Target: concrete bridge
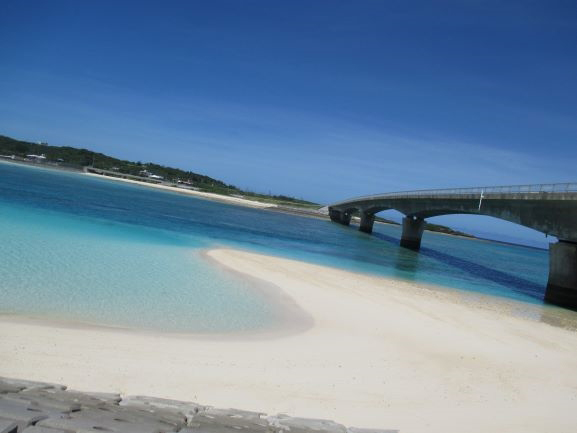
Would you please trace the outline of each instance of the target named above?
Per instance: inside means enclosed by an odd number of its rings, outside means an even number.
[[[558,238],[558,242],[550,245],[549,254],[550,258],[549,275],[545,300],[557,305],[577,310],[577,183],[565,183],[561,184],[549,184],[412,191],[381,194],[354,198],[329,205],[329,215],[332,221],[346,225],[350,224],[352,213],[358,213],[360,217],[360,230],[371,234],[375,218],[375,214],[383,210],[394,209],[404,214],[402,227],[401,246],[415,250],[419,250],[425,223],[425,218],[451,214],[473,214],[490,216],[525,226]]]

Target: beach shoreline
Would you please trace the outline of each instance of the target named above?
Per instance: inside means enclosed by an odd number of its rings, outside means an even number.
[[[415,432],[484,432],[490,430],[514,432],[573,431],[577,416],[571,409],[577,400],[577,380],[573,373],[577,367],[577,332],[511,314],[512,301],[487,305],[457,298],[454,293],[425,289],[415,284],[236,250],[214,249],[205,254],[225,268],[270,283],[271,297],[282,293],[315,321],[297,332],[263,338],[200,338],[193,336],[59,325],[7,316],[0,317],[0,376],[65,383],[76,389],[150,395],[192,401],[216,406],[329,419],[348,425],[371,428],[391,428]]]
[[[277,207],[277,205],[272,203],[267,203],[241,198],[212,193],[197,191],[191,189],[181,188],[147,182],[102,175],[88,172],[75,168],[71,168],[55,165],[42,164],[31,162],[16,160],[4,159],[0,158],[0,163],[25,167],[59,171],[71,173],[75,173],[112,181],[122,182],[180,194],[189,195],[194,197],[223,203],[255,208],[259,208],[264,209]]]
[[[276,204],[266,203],[260,202],[258,201],[212,193],[197,191],[191,189],[181,188],[164,185],[138,181],[116,177],[102,175],[93,173],[83,172],[84,175],[113,181],[122,182],[145,187],[182,194],[204,199],[228,204],[232,204],[255,208],[265,208],[276,207]]]

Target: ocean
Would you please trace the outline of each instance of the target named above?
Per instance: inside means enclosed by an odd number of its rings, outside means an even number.
[[[542,304],[548,271],[548,253],[544,250],[425,232],[420,253],[399,247],[400,226],[376,224],[373,235],[323,220],[213,202],[192,197],[70,172],[0,163],[0,313],[122,327],[179,332],[221,333],[265,329],[276,321],[275,310],[261,291],[254,289],[258,282],[223,270],[203,256],[203,250],[219,247],[235,248],[314,263],[347,270],[447,287],[472,294],[488,294],[532,304]]]

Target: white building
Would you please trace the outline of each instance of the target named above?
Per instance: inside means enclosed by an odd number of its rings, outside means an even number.
[[[26,155],[27,158],[34,161],[41,162],[45,161],[46,159],[45,154],[38,155],[32,154],[28,154],[30,155]]]

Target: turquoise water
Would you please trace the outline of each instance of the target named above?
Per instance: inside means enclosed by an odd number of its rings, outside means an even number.
[[[254,286],[254,282],[223,271],[202,257],[202,250],[217,246],[226,246],[297,259],[354,271],[394,277],[505,297],[533,303],[541,303],[547,278],[548,260],[547,251],[425,233],[421,251],[417,253],[399,247],[400,228],[377,224],[372,236],[326,221],[216,203],[168,192],[70,173],[0,163],[0,312],[83,321],[109,325],[177,331],[222,332],[265,328],[275,322],[275,309]]]

